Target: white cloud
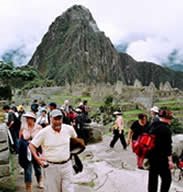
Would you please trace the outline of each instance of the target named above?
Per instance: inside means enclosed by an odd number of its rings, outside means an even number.
[[[148,38],[144,40],[140,40],[132,42],[129,45],[127,51],[129,54],[134,56],[137,60],[142,61],[148,61],[158,63],[161,61],[163,62],[168,56],[172,51],[174,48],[175,50],[175,45],[166,39],[157,38],[156,36],[155,38],[151,37],[153,38]]]
[[[43,36],[47,31],[49,26],[57,16],[61,15],[66,9],[75,4],[81,4],[87,7],[91,12],[98,25],[100,30],[104,31],[107,36],[111,39],[113,43],[117,43],[120,41],[129,42],[128,53],[138,60],[147,60],[159,63],[163,61],[172,50],[176,48],[183,52],[183,40],[182,36],[183,32],[183,4],[182,0],[136,0],[138,1],[130,0],[115,0],[111,1],[101,0],[33,0],[28,1],[22,0],[0,0],[0,24],[1,28],[0,33],[0,57],[7,49],[18,48],[24,46],[24,53],[28,56],[26,61],[28,61],[40,42]]]

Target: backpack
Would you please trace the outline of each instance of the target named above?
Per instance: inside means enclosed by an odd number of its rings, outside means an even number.
[[[136,155],[140,157],[145,157],[143,158],[147,157],[148,153],[155,147],[155,135],[148,133],[143,133],[143,134],[139,136],[137,140],[133,143],[133,152],[137,154]]]

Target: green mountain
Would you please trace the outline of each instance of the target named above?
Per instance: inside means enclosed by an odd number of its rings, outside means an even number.
[[[132,85],[136,79],[139,79],[143,85],[148,85],[152,80],[158,88],[160,82],[169,81],[173,87],[177,87],[183,90],[183,73],[170,70],[149,62],[138,62],[128,55],[122,53],[118,53],[108,37],[106,37],[104,33],[99,30],[96,23],[89,10],[82,6],[75,5],[69,9],[60,16],[56,18],[49,28],[48,32],[44,36],[41,43],[37,48],[33,56],[28,64],[39,70],[46,78],[55,80],[58,85],[62,85],[66,83],[77,83],[81,82],[90,84],[91,83],[104,82],[114,84],[118,79],[128,85]]]

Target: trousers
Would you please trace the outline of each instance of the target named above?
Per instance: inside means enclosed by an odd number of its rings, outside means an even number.
[[[124,132],[123,130],[121,134],[120,135],[119,130],[118,131],[117,129],[113,131],[113,138],[110,144],[110,148],[111,146],[113,148],[118,139],[120,139],[121,143],[122,144],[124,149],[126,149],[127,146],[126,141],[124,136]]]
[[[148,186],[148,192],[157,192],[158,188],[158,178],[160,175],[161,181],[160,192],[168,192],[170,188],[172,179],[171,176],[171,172],[168,166],[168,160],[164,161],[158,161],[160,162],[154,161],[150,161],[149,177]]]
[[[72,184],[73,170],[71,161],[66,162],[68,163],[60,164],[52,164],[50,163],[48,167],[44,169],[45,187],[45,192],[74,192],[74,189]]]

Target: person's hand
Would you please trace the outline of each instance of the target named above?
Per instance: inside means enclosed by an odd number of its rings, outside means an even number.
[[[173,169],[175,166],[172,160],[170,160],[168,161],[169,167],[169,169]]]
[[[130,145],[130,141],[131,142],[129,138],[127,141],[127,145]]]
[[[46,161],[45,157],[44,157],[40,155],[37,159],[38,164],[42,167],[44,167]]]

